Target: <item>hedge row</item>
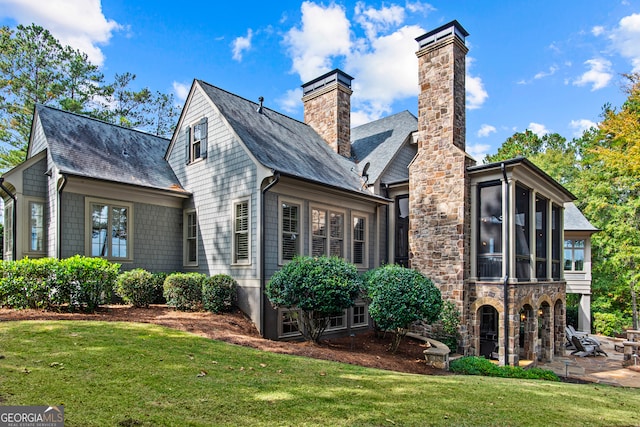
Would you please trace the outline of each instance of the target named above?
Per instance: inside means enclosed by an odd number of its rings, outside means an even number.
[[[67,306],[70,311],[80,309],[92,312],[101,304],[110,301],[120,265],[115,263],[111,263],[103,259],[78,256],[60,260],[53,258],[31,259],[26,258],[16,261],[1,261],[0,266],[0,305],[12,308],[39,308],[48,309],[54,306]]]
[[[489,360],[483,357],[473,356],[467,356],[450,362],[450,370],[455,373],[467,375],[475,375],[507,378],[530,379],[539,379],[551,381],[559,381],[559,377],[552,371],[539,368],[535,368],[526,369],[516,366],[500,366],[496,365]]]
[[[164,296],[166,299],[167,305],[183,311],[190,311],[204,309],[216,313],[227,311],[235,304],[237,296],[237,284],[233,278],[227,275],[220,274],[209,277],[199,273],[175,273],[168,276],[164,283]]]

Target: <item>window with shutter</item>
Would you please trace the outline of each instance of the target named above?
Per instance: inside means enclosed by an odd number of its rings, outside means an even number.
[[[249,212],[249,200],[246,200],[235,203],[234,208],[234,263],[250,263],[250,252],[249,241],[250,243],[249,228],[250,219]]]

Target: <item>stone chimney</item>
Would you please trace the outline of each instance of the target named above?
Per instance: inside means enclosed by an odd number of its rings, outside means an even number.
[[[463,315],[461,333],[464,337],[465,300],[469,300],[465,287],[469,276],[470,244],[470,185],[466,168],[475,163],[465,152],[465,57],[468,50],[465,45],[466,30],[455,20],[415,39],[420,44],[417,54],[419,63],[418,132],[418,153],[409,167],[410,222],[409,231],[410,266],[423,272],[440,288],[444,299],[453,301]]]
[[[350,125],[350,97],[352,93],[351,84],[353,78],[339,69],[335,69],[303,85],[304,121],[314,129],[331,147],[337,153],[347,158],[351,158]]]

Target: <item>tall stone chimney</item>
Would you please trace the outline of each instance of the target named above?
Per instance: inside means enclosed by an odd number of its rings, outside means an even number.
[[[351,84],[353,78],[339,69],[335,69],[303,85],[304,121],[314,129],[331,147],[335,152],[347,158],[351,158],[350,127],[350,97],[352,93]]]
[[[469,276],[470,246],[470,185],[466,168],[475,163],[465,152],[465,57],[468,50],[465,45],[466,30],[455,20],[415,39],[419,44],[418,57],[419,65],[418,132],[418,152],[409,168],[409,191],[410,199],[409,232],[410,266],[423,272],[440,288],[444,299],[453,301],[463,315],[461,331],[464,340],[465,318],[466,282]]]

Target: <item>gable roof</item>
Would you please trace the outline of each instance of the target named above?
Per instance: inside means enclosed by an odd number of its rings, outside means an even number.
[[[384,172],[410,134],[418,130],[418,119],[407,110],[351,129],[352,153],[358,161],[361,167],[367,163],[371,164],[368,170],[369,182],[375,182]]]
[[[572,201],[564,204],[565,211],[564,214],[564,231],[583,231],[596,232],[600,230],[592,225]]]
[[[182,187],[173,171],[163,155],[170,140],[139,131],[122,127],[84,116],[37,104],[34,112],[41,124],[52,160],[61,173],[83,177],[182,193],[187,193]]]
[[[258,113],[258,104],[226,91],[200,80],[196,80],[247,148],[262,165],[284,175],[360,194],[370,198],[384,199],[363,189],[363,183],[354,162],[334,152],[324,140],[308,125],[265,107]]]

